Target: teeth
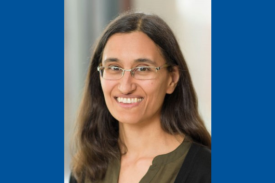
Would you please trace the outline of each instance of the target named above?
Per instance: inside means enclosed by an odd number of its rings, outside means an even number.
[[[135,103],[143,101],[142,100],[142,98],[127,98],[117,97],[117,101],[121,103]]]

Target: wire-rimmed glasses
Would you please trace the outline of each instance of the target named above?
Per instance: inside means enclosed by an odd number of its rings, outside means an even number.
[[[124,75],[126,70],[130,72],[132,77],[139,80],[146,80],[155,79],[157,76],[158,71],[162,68],[168,67],[169,66],[168,64],[164,64],[164,65],[158,67],[148,66],[141,66],[135,67],[131,69],[124,69],[117,66],[98,66],[97,69],[99,72],[102,78],[108,80],[116,80],[121,79]]]

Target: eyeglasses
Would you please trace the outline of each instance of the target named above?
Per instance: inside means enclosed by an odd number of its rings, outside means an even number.
[[[123,77],[126,70],[130,72],[132,77],[139,80],[146,80],[155,79],[157,76],[158,71],[162,68],[168,67],[170,65],[165,64],[163,65],[158,67],[146,66],[140,66],[130,69],[124,69],[117,66],[108,66],[106,67],[102,66],[98,66],[97,69],[99,72],[102,78],[108,80],[117,80]]]

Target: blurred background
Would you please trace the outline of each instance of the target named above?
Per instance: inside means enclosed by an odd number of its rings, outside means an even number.
[[[76,116],[80,101],[87,71],[93,46],[108,23],[122,12],[129,10],[148,13],[152,13],[156,14],[166,21],[173,31],[179,43],[184,56],[187,62],[198,97],[199,101],[199,111],[209,132],[211,133],[211,0],[119,0],[65,0],[64,14],[65,44],[64,56],[65,58],[64,65],[65,79],[64,83],[65,97],[65,104],[64,153],[64,182],[67,183],[69,179],[70,169],[70,163],[71,157],[69,145],[72,137]]]

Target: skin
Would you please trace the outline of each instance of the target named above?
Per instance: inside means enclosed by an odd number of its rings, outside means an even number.
[[[101,84],[107,106],[110,112],[119,122],[120,138],[127,147],[127,153],[121,157],[121,168],[118,183],[133,182],[131,183],[139,182],[146,173],[152,162],[153,158],[159,155],[169,153],[178,147],[183,140],[183,137],[169,134],[163,131],[160,124],[160,117],[161,109],[165,95],[173,92],[179,77],[178,69],[174,66],[174,71],[169,73],[165,67],[159,70],[155,79],[147,80],[138,80],[131,76],[130,72],[125,72],[124,76],[118,80],[106,80],[101,78]],[[144,33],[136,31],[129,33],[118,33],[111,36],[108,41],[104,49],[102,57],[102,66],[114,65],[125,69],[130,69],[139,66],[151,66],[158,67],[164,65],[166,62],[162,55],[160,50],[156,44]],[[142,98],[142,101],[132,104],[123,104],[116,101],[117,97],[130,98]],[[148,62],[143,60],[151,60]],[[123,152],[123,146],[121,146]]]

